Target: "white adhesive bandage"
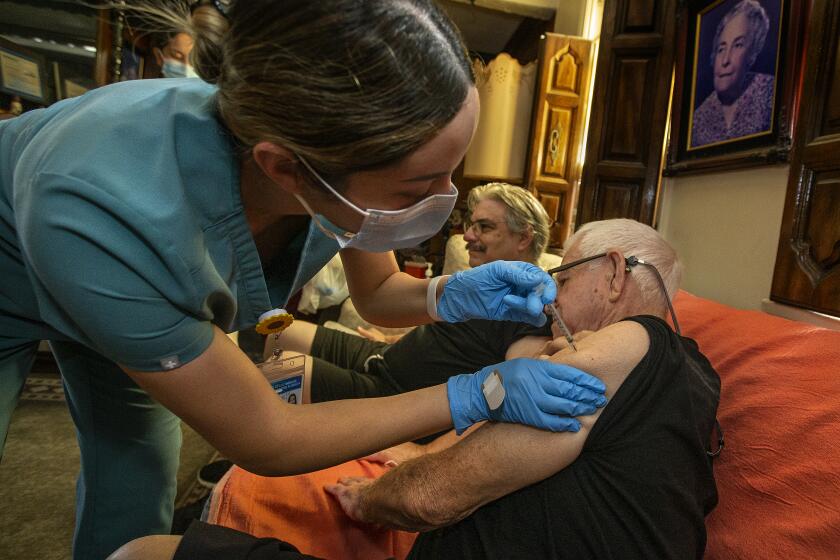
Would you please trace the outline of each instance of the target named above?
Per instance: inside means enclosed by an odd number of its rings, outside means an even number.
[[[440,321],[440,317],[437,312],[437,287],[443,276],[439,276],[431,279],[428,285],[427,289],[426,306],[429,317],[436,321]]]
[[[491,410],[497,410],[502,404],[506,395],[502,382],[502,377],[498,370],[494,370],[484,381],[482,384],[482,390],[489,408]]]

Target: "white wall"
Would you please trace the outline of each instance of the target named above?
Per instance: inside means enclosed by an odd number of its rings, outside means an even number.
[[[559,0],[556,2],[555,13],[554,32],[561,34],[575,36],[582,36],[583,34],[586,15],[588,4],[595,0]]]
[[[760,309],[762,298],[767,298],[770,291],[780,229],[789,168],[784,165],[736,171],[669,178],[663,178],[658,229],[679,253],[685,266],[682,287],[690,292],[739,308]]]

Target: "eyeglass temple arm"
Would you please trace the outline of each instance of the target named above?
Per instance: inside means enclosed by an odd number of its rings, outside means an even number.
[[[607,256],[607,253],[603,253],[595,255],[566,264],[562,264],[546,271],[550,275],[552,275],[561,272],[587,262],[603,257]]]
[[[681,331],[671,300],[669,296],[664,282],[657,268],[653,265],[641,260],[634,256],[626,257],[625,259],[628,269],[639,264],[649,267],[653,272],[660,286],[665,299],[677,334],[681,335]]]

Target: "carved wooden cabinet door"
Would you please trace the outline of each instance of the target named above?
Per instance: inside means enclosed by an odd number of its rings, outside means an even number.
[[[840,316],[840,2],[832,0],[815,0],[809,17],[803,86],[799,118],[792,154],[790,173],[771,294],[773,300]]]
[[[558,249],[571,231],[574,205],[574,190],[580,179],[580,166],[577,161],[585,127],[587,90],[590,81],[591,63],[591,41],[546,32],[542,44],[531,143],[531,160],[529,166],[528,187],[541,202],[555,224],[551,227],[549,247]]]
[[[624,217],[651,224],[653,220],[659,183],[663,143],[668,110],[674,60],[677,0],[610,0],[605,4],[584,169],[579,198],[577,224],[597,220]]]

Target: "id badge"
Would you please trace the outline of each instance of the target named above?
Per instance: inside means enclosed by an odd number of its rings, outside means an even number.
[[[273,389],[282,399],[290,404],[302,404],[309,401],[310,385],[306,372],[306,355],[285,355],[273,357],[268,360],[257,365]]]

